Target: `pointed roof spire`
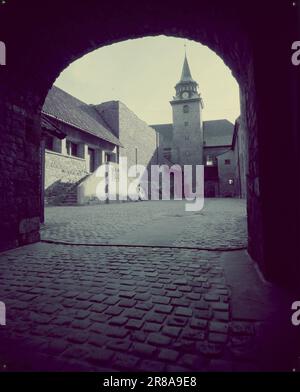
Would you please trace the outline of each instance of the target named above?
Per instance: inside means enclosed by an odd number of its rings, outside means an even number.
[[[180,82],[187,82],[194,81],[191,75],[191,73],[188,62],[187,58],[186,47],[186,40],[184,44],[185,51],[185,55],[184,60],[181,77]]]
[[[192,77],[190,69],[187,58],[186,49],[186,44],[184,44],[185,49],[185,53],[183,65],[182,70],[181,77],[179,81],[176,85],[175,87],[176,93],[176,97],[180,98],[183,91],[184,90],[185,90],[189,91],[189,95],[191,96],[191,92],[194,94],[199,95],[198,90],[198,84]]]

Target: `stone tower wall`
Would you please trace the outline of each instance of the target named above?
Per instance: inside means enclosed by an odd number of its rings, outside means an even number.
[[[203,136],[202,117],[200,101],[198,100],[188,101],[188,100],[172,104],[173,114],[173,162],[177,162],[180,164],[189,164],[194,165],[203,163]],[[183,110],[185,105],[188,105],[189,110],[186,114]]]

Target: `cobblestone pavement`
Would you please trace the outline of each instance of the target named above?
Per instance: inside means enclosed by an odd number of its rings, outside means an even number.
[[[46,208],[45,223],[41,233],[43,239],[87,243],[119,243],[125,234],[132,233],[130,243],[135,243],[136,238],[134,232],[138,236],[146,227],[153,226],[155,231],[159,230],[159,222],[171,221],[167,231],[173,226],[178,226],[180,231],[168,237],[165,228],[161,231],[161,245],[194,246],[213,248],[225,248],[247,246],[246,205],[243,199],[227,199],[206,199],[203,210],[194,212],[186,212],[184,201],[153,201],[78,207],[56,207]]]
[[[108,247],[103,248],[55,245],[39,243],[2,254],[0,258],[0,298],[7,306],[7,325],[0,328],[1,343],[0,347],[1,365],[7,370],[102,370],[106,369],[123,370],[173,371],[182,370],[237,370],[245,368],[252,369],[256,366],[252,361],[241,362],[241,347],[250,345],[255,333],[255,324],[232,322],[230,315],[230,297],[219,262],[219,254],[215,252],[171,249],[153,249],[145,253],[144,249]]]
[[[231,290],[226,281],[224,271],[220,259],[223,252],[172,248],[149,248],[106,246],[84,246],[37,243],[0,254],[0,300],[6,304],[8,325],[0,327],[0,370],[86,370],[189,371],[216,371],[265,370],[259,359],[258,348],[259,322],[232,319]],[[146,232],[139,241],[155,238],[155,228],[172,223],[169,236],[162,232],[157,233],[164,243],[171,244],[228,246],[245,244],[246,237],[244,204],[238,200],[210,200],[204,210],[184,220],[179,204],[162,202],[136,203],[99,207],[52,208],[47,210],[47,223],[43,231],[44,238],[75,242],[100,242],[124,238],[128,232],[133,233],[131,240],[136,240],[132,226],[138,232]]]
[[[247,246],[247,236],[246,205],[244,200],[236,199],[207,199],[204,207],[201,211],[190,213],[188,218],[184,220],[184,225],[183,230],[179,237],[175,240],[173,244],[179,246],[193,246],[215,248],[231,248]]]

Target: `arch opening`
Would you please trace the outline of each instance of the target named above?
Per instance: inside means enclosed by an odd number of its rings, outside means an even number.
[[[278,168],[278,176],[274,176],[272,157],[291,147],[297,152],[297,117],[291,112],[295,105],[295,98],[288,89],[296,78],[285,58],[293,28],[280,32],[277,25],[292,12],[284,6],[273,3],[274,11],[271,17],[269,11],[239,4],[222,6],[201,1],[201,12],[195,12],[193,7],[186,9],[186,19],[167,1],[162,5],[149,4],[146,14],[138,2],[126,20],[128,3],[118,7],[108,4],[93,3],[88,9],[82,4],[74,4],[72,10],[62,3],[59,15],[50,3],[30,10],[27,1],[16,13],[15,2],[8,5],[2,26],[6,29],[7,65],[0,71],[0,112],[1,164],[4,168],[1,180],[6,192],[0,203],[4,205],[1,223],[1,251],[38,241],[40,219],[43,209],[41,177],[43,172],[40,154],[41,130],[41,112],[46,95],[60,72],[74,60],[96,48],[127,39],[164,34],[187,38],[206,45],[217,53],[232,71],[240,86],[241,116],[240,126],[247,131],[249,162],[247,179],[248,251],[266,277],[283,285],[298,286],[299,266],[293,255],[297,241],[296,207],[299,197],[296,191],[289,195],[277,183],[285,174],[288,182],[297,176],[297,153],[290,154],[287,159],[291,169],[287,174],[282,166]],[[67,295],[58,307],[68,308],[71,302],[70,275],[75,292],[74,302],[81,312],[88,302],[92,318],[91,324],[110,320],[126,308],[133,308],[126,311],[126,326],[118,325],[118,333],[109,323],[109,340],[116,340],[119,335],[110,335],[119,333],[141,340],[144,335],[129,332],[145,326],[137,321],[146,310],[153,313],[147,322],[158,324],[162,318],[174,323],[173,310],[176,317],[203,319],[206,326],[214,322],[226,324],[231,316],[244,320],[249,307],[239,307],[239,316],[233,316],[234,300],[229,295],[220,272],[220,266],[208,251],[196,249],[176,249],[172,255],[167,248],[151,248],[151,266],[144,256],[146,247],[136,246],[136,254],[123,243],[118,250],[105,246],[94,249],[91,243],[81,248],[73,246],[67,249],[61,245],[40,243],[1,254],[0,259],[5,274],[11,275],[11,269],[18,270],[25,280],[29,270],[33,276],[42,264],[44,270],[30,279],[45,280],[51,288],[47,300],[53,304],[56,291],[61,290]],[[286,345],[285,355],[278,346],[269,361],[260,353],[256,356],[269,366],[267,370],[290,370],[298,347]],[[92,170],[97,160],[91,148],[83,149],[72,139],[65,149],[78,162],[85,156],[89,157],[87,169]],[[233,254],[226,253],[229,257],[224,257],[224,268],[237,261],[227,277],[231,286],[230,277],[247,289],[259,284],[256,279],[248,284],[244,281],[250,274],[235,275],[239,264]],[[188,347],[196,347],[193,331],[199,329],[199,321],[193,324],[183,339],[194,341]],[[222,158],[207,153],[206,162],[209,168]],[[150,347],[159,345],[155,331],[148,331]],[[86,324],[70,319],[70,329],[82,328]],[[201,353],[206,355],[209,344],[205,341],[197,345]],[[13,37],[18,34],[31,44],[22,46]],[[280,101],[281,116],[273,116],[279,97],[285,97]],[[151,306],[148,301],[144,281],[151,286]],[[105,159],[112,163],[118,151],[111,150]],[[186,305],[195,301],[209,306],[203,309]],[[133,364],[145,369],[145,363],[138,355]],[[140,154],[135,145],[132,155],[138,164]],[[123,363],[119,356],[110,357],[113,365]],[[289,317],[286,308],[277,312],[287,321]],[[269,67],[269,60],[276,51],[279,58]],[[33,296],[46,287],[37,282]],[[56,249],[55,263],[47,264],[49,257]],[[57,307],[41,306],[48,312],[57,312]],[[216,339],[214,331],[206,330],[208,339]],[[227,333],[217,330],[218,338],[227,339]],[[57,148],[50,139],[44,141],[49,148]],[[116,278],[123,282],[119,293],[116,285]],[[172,341],[178,337],[161,334]],[[221,302],[221,310],[211,305]],[[263,318],[269,305],[261,309]],[[76,293],[81,282],[85,289]],[[195,91],[194,86],[188,91],[181,91],[189,94]],[[99,288],[105,290],[104,297],[99,294]],[[158,264],[161,268],[159,275],[155,269]],[[184,126],[190,126],[190,120],[185,120]],[[136,284],[139,290],[128,290]],[[117,350],[111,341],[109,349]],[[211,287],[220,291],[209,293]],[[288,326],[286,336],[292,337]],[[175,223],[172,228],[175,235],[177,227]],[[56,370],[56,364],[46,364]],[[14,256],[16,253],[21,257],[22,262]],[[51,120],[45,127],[53,127]],[[204,261],[197,259],[200,252]],[[138,263],[143,264],[143,268],[136,268]],[[290,233],[286,233],[286,227],[291,227]],[[182,269],[188,278],[182,277]],[[281,137],[284,128],[286,137]],[[96,338],[92,329],[91,338]],[[185,355],[180,351],[180,360]],[[212,324],[213,329],[221,326]],[[269,21],[268,30],[264,24]],[[60,230],[67,231],[67,225]],[[240,297],[246,294],[242,289]],[[170,364],[163,364],[170,370]],[[256,297],[255,304],[261,303]],[[75,363],[78,368],[83,364]]]
[[[166,218],[179,208],[177,218],[185,216],[185,211],[200,211],[209,198],[241,198],[236,212],[228,199],[223,206],[208,207],[212,227],[205,237],[206,227],[184,227],[189,221],[172,223],[181,227],[181,232],[190,231],[191,242],[179,240],[179,231],[168,238],[162,239],[161,246],[167,246],[176,243],[214,249],[222,248],[233,249],[247,247],[246,207],[247,147],[247,133],[240,118],[239,88],[229,70],[215,54],[207,48],[193,41],[163,36],[126,41],[96,50],[73,63],[61,74],[48,94],[42,110],[42,127],[44,132],[45,158],[45,206],[95,205],[136,200],[178,199],[191,201],[173,207],[170,203],[168,212],[163,204],[154,203],[152,216],[164,217],[163,209],[167,212],[164,227],[152,230],[166,232]],[[61,209],[46,208],[50,222],[50,230],[45,226],[42,231],[44,239],[72,242],[85,242],[86,231],[95,233],[87,240],[92,243],[103,243],[109,237],[111,243],[124,242],[119,233],[115,238],[114,230],[120,231],[117,223],[111,226],[112,233],[78,225],[71,235],[64,236],[58,226],[59,221],[63,227],[75,220]],[[145,206],[125,206],[116,208],[113,204],[110,210],[112,215],[127,209],[132,216],[132,222],[125,213],[127,225],[134,227],[145,220],[144,213]],[[131,194],[138,178],[129,178],[127,173],[136,173],[136,164],[142,171],[138,186],[144,196]],[[206,202],[197,203],[188,197],[188,192],[202,191]],[[100,170],[109,162],[107,175],[114,179],[106,184],[102,179]],[[110,224],[100,214],[97,219],[107,228]],[[130,245],[143,241],[131,234]],[[217,217],[219,209],[227,211],[220,221]],[[145,242],[151,245],[148,226]],[[94,216],[99,209],[90,207],[90,213]],[[235,232],[240,234],[234,241],[230,240]],[[103,184],[103,193],[99,196],[100,184]],[[135,230],[136,236],[141,237],[141,230]],[[196,165],[203,165],[202,171],[196,169]],[[57,227],[58,232],[55,236],[53,222]],[[119,174],[115,182],[115,166]],[[84,218],[76,209],[78,219]],[[191,166],[191,178],[186,165]],[[82,213],[87,215],[89,210],[85,208]],[[237,220],[241,227],[234,227]],[[104,197],[109,188],[111,192]],[[67,209],[70,215],[73,209]]]

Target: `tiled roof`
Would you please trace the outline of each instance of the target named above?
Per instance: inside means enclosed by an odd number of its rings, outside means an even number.
[[[234,125],[226,119],[220,120],[203,121],[203,127],[205,147],[228,146],[232,145],[232,141],[234,129]],[[173,124],[157,124],[155,125],[151,125],[158,133],[162,135],[165,141],[172,141],[173,133]]]
[[[204,137],[205,147],[226,146],[231,146],[232,142],[233,135],[234,129],[234,125],[229,121],[225,119],[219,120],[204,121],[203,124]]]
[[[111,143],[115,145],[122,145],[118,139],[107,126],[104,126],[104,122],[100,115],[94,107],[83,102],[55,86],[53,86],[47,96],[43,108],[43,113],[50,115],[83,131],[93,135]]]

